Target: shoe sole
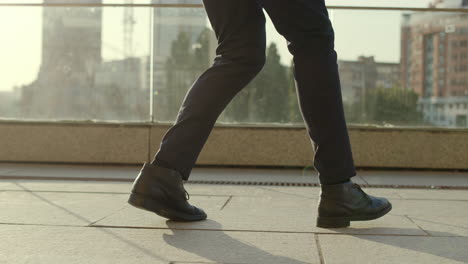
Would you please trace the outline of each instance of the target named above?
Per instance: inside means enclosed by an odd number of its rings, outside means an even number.
[[[171,220],[176,221],[188,222],[205,220],[208,217],[205,215],[192,215],[183,213],[173,210],[169,209],[162,205],[159,201],[144,196],[139,194],[131,193],[127,203],[137,208],[141,209],[155,213],[160,216]]]
[[[350,226],[350,222],[353,221],[363,221],[374,220],[379,218],[390,212],[392,208],[392,204],[389,204],[389,206],[385,208],[381,211],[373,215],[356,216],[352,217],[317,217],[317,221],[316,226],[322,228],[341,228]]]

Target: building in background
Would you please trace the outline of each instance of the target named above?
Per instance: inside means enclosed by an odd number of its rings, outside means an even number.
[[[468,13],[428,12],[417,12],[404,15],[401,28],[401,82],[404,88],[413,90],[420,96],[418,107],[423,112],[425,120],[433,125],[451,127],[467,127],[468,111]],[[468,8],[468,0],[437,0],[432,3],[431,7],[462,8]]]
[[[95,75],[101,63],[102,10],[99,8],[49,7],[43,9],[42,58],[37,78],[33,83],[22,87],[21,106],[24,115],[32,118],[63,119],[74,119],[78,117],[86,118],[92,115],[89,103],[93,91]],[[63,3],[59,0],[44,0],[44,3]],[[83,0],[84,3],[95,3],[101,1],[91,0]]]
[[[386,88],[392,88],[400,86],[400,65],[397,63],[390,63],[376,62],[373,56],[367,57],[361,56],[355,61],[338,60],[343,100],[345,103],[352,104],[356,103],[360,99],[364,98],[367,90],[379,87]]]
[[[129,29],[128,23],[134,24],[130,13],[125,8],[121,9],[128,17],[114,27],[124,29],[124,47],[121,60],[106,61],[102,60],[102,24],[103,8],[95,7],[48,7],[43,9],[42,42],[42,55],[41,64],[37,78],[30,84],[21,87],[21,98],[20,106],[22,115],[34,119],[89,120],[114,120],[125,121],[148,120],[149,112],[149,56],[139,57],[132,57],[133,30]],[[59,0],[45,0],[45,3],[64,3]],[[100,1],[87,0],[82,3],[100,4]]]
[[[149,96],[149,76],[148,72],[149,56],[144,57],[128,57],[121,60],[106,61],[102,62],[95,76],[95,90],[94,97],[95,105],[93,108],[99,113],[99,117],[108,120],[125,120],[129,121],[142,120],[148,121],[150,109]]]

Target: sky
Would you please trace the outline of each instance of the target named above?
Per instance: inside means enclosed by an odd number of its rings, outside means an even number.
[[[384,11],[338,10],[330,9],[330,16],[334,26],[336,35],[335,47],[340,59],[355,60],[359,55],[374,56],[378,62],[398,62],[400,54],[400,31],[401,11]],[[37,77],[41,57],[42,11],[41,7],[0,7],[0,35],[3,39],[0,43],[0,91],[9,91],[14,87],[30,83]],[[122,58],[123,27],[121,26],[122,22],[123,8],[108,7],[103,10],[103,59],[109,60]],[[150,8],[134,8],[136,22],[134,40],[134,50],[136,56],[143,56],[149,54]],[[326,5],[381,6],[404,7],[426,7],[431,0],[328,0]],[[289,64],[291,60],[285,41],[277,32],[268,20],[267,25],[268,41],[277,43],[283,64]],[[2,3],[41,3],[43,0],[2,0]],[[104,3],[123,3],[125,0],[104,0]],[[135,3],[148,3],[150,0],[134,0]]]

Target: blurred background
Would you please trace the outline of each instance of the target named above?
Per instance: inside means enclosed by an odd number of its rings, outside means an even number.
[[[32,139],[39,134],[48,134],[47,139],[71,145],[57,132],[51,132],[51,125],[80,124],[142,125],[150,129],[161,128],[144,155],[151,157],[165,128],[174,122],[185,94],[197,77],[210,66],[215,55],[216,40],[200,0],[79,0],[71,1],[47,0],[6,0],[0,6],[0,34],[2,38],[0,46],[0,123],[10,128],[0,141],[3,151],[0,161],[44,161],[44,155],[20,153],[16,141],[44,145],[44,139]],[[444,157],[457,164],[432,166],[443,168],[468,168],[468,160],[464,151],[468,122],[468,0],[380,0],[329,0],[327,3],[336,34],[336,45],[346,117],[356,153],[367,148],[367,137],[359,131],[366,128],[376,132],[400,131],[404,138],[391,138],[378,146],[385,149],[412,144],[413,140],[405,136],[416,131],[430,134],[415,135],[417,139],[443,132],[434,144],[446,147]],[[274,133],[287,128],[304,128],[291,69],[292,58],[283,39],[267,20],[268,41],[266,65],[258,77],[235,98],[220,116],[216,126],[230,128],[251,127],[256,128],[267,127]],[[377,163],[384,167],[430,167],[435,161],[427,160],[427,165],[405,164],[404,154],[420,155],[421,147],[413,146],[416,151],[397,150],[401,160],[389,163]],[[53,158],[45,161],[135,163],[142,158],[118,160],[87,160],[71,158]],[[290,152],[298,146],[310,154],[310,143],[302,137],[294,144],[291,136],[284,136],[291,140]],[[46,130],[30,135],[25,127],[11,127],[16,124],[27,124],[35,129],[48,123]],[[364,166],[375,166],[362,155],[356,159]],[[286,162],[282,165],[303,165],[311,163],[309,157],[293,164]],[[431,159],[438,160],[439,149],[429,149]],[[252,150],[263,157],[264,144]],[[205,164],[217,164],[222,162],[207,158]],[[259,159],[250,165],[269,165]]]

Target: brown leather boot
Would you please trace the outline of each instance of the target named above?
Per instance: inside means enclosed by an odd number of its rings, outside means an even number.
[[[201,209],[191,205],[188,202],[189,196],[183,185],[182,177],[178,171],[156,165],[145,163],[139,174],[133,184],[131,194],[129,198],[128,203],[138,208],[156,213],[158,215],[176,221],[197,221],[207,219],[206,213]]]
[[[376,219],[386,214],[392,209],[392,205],[387,199],[383,198],[375,197],[368,195],[361,189],[359,185],[350,181],[346,183],[331,185],[321,185],[321,192],[318,207],[317,227],[328,228],[335,228],[346,227],[350,225],[350,221],[363,221]]]

